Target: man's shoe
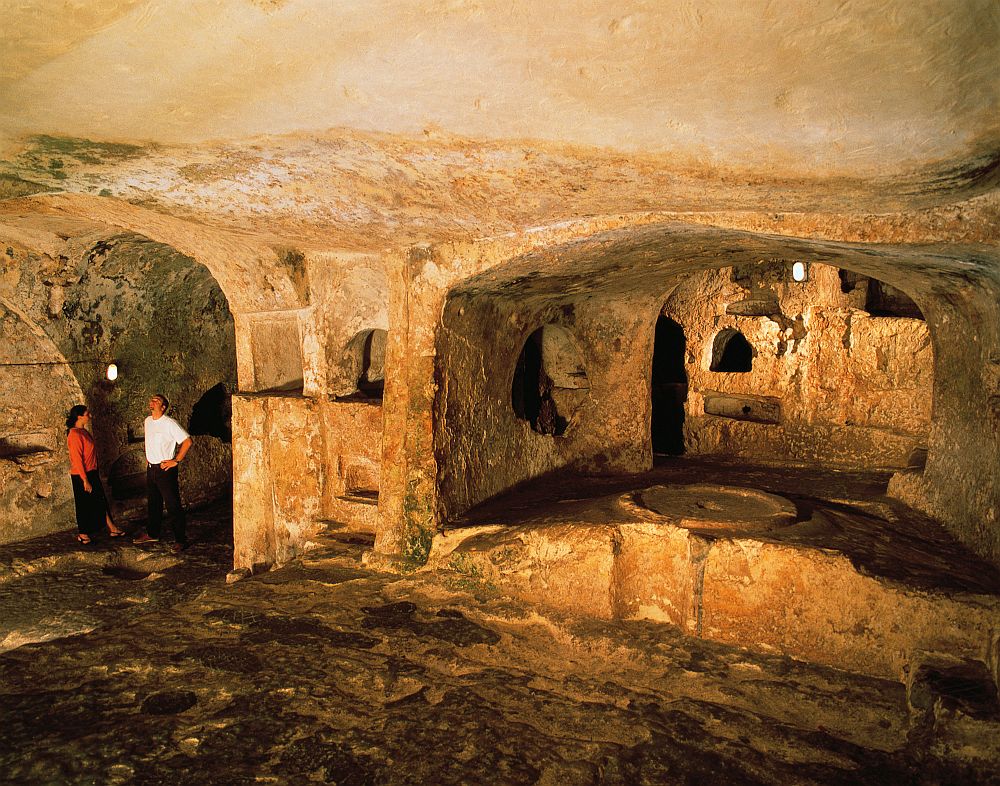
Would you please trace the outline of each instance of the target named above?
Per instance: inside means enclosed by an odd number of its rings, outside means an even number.
[[[187,549],[189,544],[185,543],[174,543],[171,547],[171,552],[177,554],[181,553]]]
[[[155,543],[159,541],[159,539],[151,536],[147,533],[143,533],[134,539],[132,543],[137,544]]]

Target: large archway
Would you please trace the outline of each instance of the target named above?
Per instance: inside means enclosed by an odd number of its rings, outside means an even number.
[[[947,521],[954,532],[983,555],[1000,554],[1000,540],[995,526],[987,533],[973,522],[991,516],[998,490],[996,441],[955,439],[976,426],[990,394],[979,373],[998,346],[994,326],[998,286],[982,264],[975,287],[968,287],[970,259],[959,252],[801,240],[682,225],[657,225],[615,232],[518,258],[455,287],[447,299],[438,346],[437,371],[441,396],[435,430],[439,485],[438,512],[449,517],[521,480],[565,467],[604,472],[637,471],[650,465],[649,409],[621,406],[622,401],[635,401],[637,381],[648,378],[657,316],[677,285],[700,271],[751,267],[765,260],[770,273],[792,284],[792,262],[804,259],[814,282],[825,265],[839,293],[838,270],[846,270],[904,291],[927,319],[914,329],[925,332],[924,352],[933,351],[933,421],[925,434],[928,452],[926,470],[899,470],[891,488],[909,501]],[[515,353],[522,326],[555,313],[579,338],[591,381],[591,401],[581,413],[578,431],[554,450],[539,443],[529,449],[507,438],[506,414],[492,411],[508,398],[492,361]],[[772,355],[790,355],[805,346],[797,308],[773,320]],[[887,362],[873,343],[865,347],[863,318],[852,321],[852,335],[835,334],[831,325],[811,325],[841,342],[855,340],[858,351],[870,349],[874,364]],[[766,394],[749,408],[771,418]],[[844,443],[843,463],[865,459]],[[478,440],[476,422],[489,424],[490,440]],[[714,335],[726,326],[725,303]],[[841,421],[857,434],[868,426]],[[958,331],[966,335],[964,343],[947,339]],[[475,325],[490,325],[488,335]],[[754,377],[744,371],[731,377]]]
[[[232,481],[231,435],[225,423],[229,397],[236,387],[235,327],[227,298],[210,272],[201,264],[169,246],[132,233],[117,233],[66,244],[78,253],[54,258],[16,244],[8,245],[12,271],[7,283],[16,292],[27,316],[54,347],[58,360],[79,384],[71,401],[40,401],[35,413],[53,432],[53,457],[60,470],[57,488],[68,487],[63,421],[69,404],[86,403],[94,417],[93,429],[101,471],[106,476],[118,516],[141,519],[145,510],[143,424],[150,394],[163,392],[171,401],[171,414],[196,436],[196,445],[185,464],[181,488],[186,505],[230,496]],[[40,531],[65,528],[72,523],[72,516],[47,518],[38,510]],[[36,374],[55,361],[41,357],[29,359]],[[111,362],[118,368],[118,378],[111,382],[105,374]],[[17,386],[4,386],[6,396],[17,395]],[[212,422],[206,429],[206,414]]]

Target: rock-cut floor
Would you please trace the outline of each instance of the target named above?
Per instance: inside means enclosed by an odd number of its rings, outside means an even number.
[[[0,781],[13,784],[560,784],[977,784],[997,781],[996,726],[943,701],[915,706],[904,685],[686,637],[667,624],[571,616],[512,600],[468,576],[443,570],[400,575],[369,570],[360,559],[371,540],[364,535],[330,532],[316,549],[287,566],[229,585],[231,514],[223,507],[195,512],[190,521],[199,543],[177,558],[162,544],[140,548],[105,540],[84,551],[65,533],[0,548]]]

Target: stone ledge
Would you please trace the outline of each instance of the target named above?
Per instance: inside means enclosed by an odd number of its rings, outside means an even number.
[[[865,575],[839,550],[808,545],[809,537],[832,525],[821,516],[786,528],[788,532],[803,530],[794,542],[774,542],[768,533],[749,535],[717,534],[680,526],[637,504],[633,493],[619,497],[615,519],[608,522],[552,521],[532,526],[480,526],[435,537],[428,569],[448,568],[520,599],[563,611],[610,619],[645,619],[669,622],[689,634],[761,652],[777,653],[878,678],[900,679],[919,653],[942,652],[989,664],[992,632],[1000,622],[1000,598],[957,590],[930,591],[909,587],[899,581]]]

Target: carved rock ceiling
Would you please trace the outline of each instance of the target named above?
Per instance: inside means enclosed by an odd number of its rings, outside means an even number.
[[[335,246],[372,248],[446,236],[491,235],[573,217],[637,210],[801,210],[886,212],[959,201],[982,191],[996,149],[1000,10],[993,2],[892,1],[855,6],[830,1],[781,7],[760,1],[658,3],[599,0],[548,3],[439,0],[411,3],[302,0],[98,0],[72,3],[38,0],[6,9],[0,56],[0,196],[23,195],[45,188],[106,195],[254,233],[322,237],[324,227]]]

